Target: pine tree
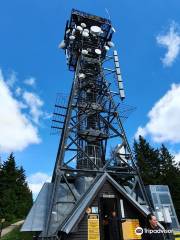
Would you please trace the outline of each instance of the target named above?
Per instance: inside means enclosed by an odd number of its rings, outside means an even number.
[[[26,181],[26,178],[24,169],[21,166],[19,170],[18,168],[18,176],[16,180],[17,187],[16,189],[17,205],[18,207],[16,209],[16,216],[18,216],[18,218],[22,218],[27,215],[27,214],[29,210],[32,205],[32,192],[30,191]]]
[[[140,171],[142,179],[145,185],[150,184],[158,184],[162,181],[160,179],[161,165],[159,159],[159,151],[151,146],[150,145],[142,136],[139,136],[139,142],[135,141],[134,144],[134,152],[136,163]]]
[[[13,153],[11,153],[7,160],[2,164],[0,174],[0,218],[5,218],[7,221],[12,222],[18,219],[21,219],[25,217],[29,210],[32,204],[32,194],[28,187],[26,180],[25,172],[23,168],[22,167],[18,168],[16,165],[15,160]]]
[[[5,161],[2,165],[0,176],[0,195],[1,197],[0,202],[1,216],[2,218],[6,218],[9,221],[15,219],[14,210],[14,206],[13,202],[15,202],[16,198],[14,190],[15,186],[16,172],[15,162],[14,158],[13,153],[11,153],[7,161]]]

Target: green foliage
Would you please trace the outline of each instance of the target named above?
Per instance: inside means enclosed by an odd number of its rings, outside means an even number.
[[[19,227],[15,229],[11,232],[1,238],[3,240],[32,240],[33,234],[31,233],[26,233],[20,232],[20,227]]]
[[[28,187],[26,180],[25,172],[23,168],[21,166],[20,168],[16,166],[15,159],[13,153],[11,153],[7,160],[2,165],[0,171],[0,219],[5,218],[7,222],[11,223],[17,220],[22,219],[26,216],[29,210],[32,205],[32,193]]]
[[[168,185],[170,190],[178,218],[180,219],[180,169],[179,164],[174,161],[174,156],[171,155],[166,147],[163,145],[158,149],[159,148],[154,148],[141,136],[139,136],[139,142],[135,141],[134,144],[134,151],[136,163],[140,171],[142,179],[145,185],[157,184],[164,185]]]
[[[158,162],[159,160],[159,151],[150,146],[150,144],[146,142],[146,140],[140,136],[139,138],[139,142],[134,141],[134,150],[136,162],[141,174],[143,181],[145,185],[152,184],[159,184],[159,173],[160,171]]]

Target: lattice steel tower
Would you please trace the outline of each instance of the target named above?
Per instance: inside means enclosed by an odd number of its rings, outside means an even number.
[[[82,205],[84,200],[88,194],[98,182],[102,178],[106,176],[127,194],[135,204],[143,206],[146,210],[150,205],[143,184],[133,158],[122,123],[127,116],[129,109],[125,108],[123,101],[125,97],[117,52],[112,41],[112,37],[115,30],[112,25],[110,20],[99,17],[75,10],[72,10],[70,21],[67,22],[65,30],[64,39],[60,44],[60,48],[64,49],[69,70],[74,72],[74,78],[67,105],[62,105],[56,102],[52,129],[60,130],[61,134],[59,147],[51,184],[44,187],[44,193],[47,199],[45,210],[47,214],[42,216],[43,222],[41,227],[36,230],[40,233],[38,238],[47,239],[55,239],[71,232],[73,228],[72,218],[77,211]],[[117,147],[111,149],[113,145]]]

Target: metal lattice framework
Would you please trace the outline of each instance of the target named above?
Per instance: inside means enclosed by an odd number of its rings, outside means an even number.
[[[143,205],[150,206],[140,175],[133,159],[133,157],[122,123],[123,118],[125,119],[132,108],[125,108],[122,102],[125,97],[117,53],[117,51],[112,52],[112,54],[108,53],[109,48],[113,46],[112,39],[114,30],[109,20],[94,16],[73,9],[70,20],[66,25],[64,39],[60,46],[65,50],[68,66],[70,71],[74,71],[74,78],[71,89],[68,104],[56,102],[54,114],[53,123],[53,129],[61,131],[61,137],[52,179],[53,187],[51,198],[48,208],[48,212],[45,229],[42,235],[44,240],[48,236],[52,235],[50,227],[54,224],[52,214],[57,204],[62,204],[62,202],[57,202],[57,196],[58,186],[63,185],[70,193],[72,197],[70,201],[74,204],[73,209],[76,207],[86,193],[86,191],[82,191],[83,195],[79,199],[73,184],[79,180],[84,181],[88,178],[91,180],[89,186],[93,185],[97,178],[106,172],[129,194],[139,203]],[[56,230],[56,238],[59,234],[60,226]],[[64,224],[68,219],[68,214],[67,216],[60,225]],[[114,81],[114,75],[117,85],[113,85]],[[117,146],[111,151],[112,145]]]

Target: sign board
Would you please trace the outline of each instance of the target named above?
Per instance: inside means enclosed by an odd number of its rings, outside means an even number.
[[[99,210],[98,212],[98,207],[92,207],[91,209],[93,214],[98,214]]]
[[[175,231],[174,230],[173,235],[175,239],[176,240],[180,240],[180,231]]]
[[[100,240],[99,222],[99,214],[89,214],[88,217],[88,240]]]
[[[113,194],[103,194],[103,198],[115,198],[115,195]]]
[[[140,227],[139,224],[139,220],[137,219],[125,219],[127,220],[123,222],[122,225],[123,239],[126,240],[136,240],[141,239],[141,235],[137,235],[136,232],[136,228]]]

